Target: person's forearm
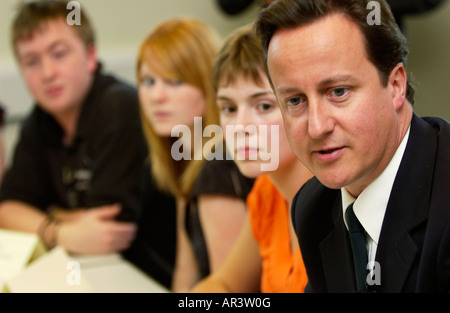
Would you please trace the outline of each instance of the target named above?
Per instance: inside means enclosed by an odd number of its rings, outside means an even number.
[[[83,215],[86,210],[86,208],[82,208],[67,210],[67,209],[55,207],[51,212],[52,217],[59,222],[68,222],[73,221],[79,218]]]
[[[22,202],[14,201],[5,201],[0,204],[0,228],[8,229],[26,232],[38,233],[40,226],[47,217],[45,213],[34,207],[26,204]]]
[[[0,228],[32,233],[37,234],[40,238],[45,246],[49,249],[53,248],[57,242],[57,234],[59,225],[45,213],[34,207],[22,202],[16,201],[5,201],[0,206]]]
[[[224,284],[220,282],[220,280],[214,278],[214,276],[208,276],[208,277],[198,283],[191,291],[193,293],[230,293],[230,291]]]

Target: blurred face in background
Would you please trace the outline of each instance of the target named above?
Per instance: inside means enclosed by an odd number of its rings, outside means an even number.
[[[31,39],[18,41],[16,45],[17,55],[21,71],[30,92],[40,107],[45,111],[55,116],[63,116],[78,111],[91,86],[93,79],[93,74],[97,67],[96,55],[94,46],[87,47],[78,36],[74,30],[64,19],[55,19],[42,24],[35,30]]]
[[[177,125],[185,125],[192,128],[194,124],[194,117],[200,117],[204,115],[206,105],[206,101],[202,91],[198,88],[192,85],[188,84],[177,78],[166,78],[159,75],[146,64],[144,63],[140,67],[139,88],[139,95],[142,111],[145,117],[150,123],[155,133],[160,136],[166,137],[170,137],[172,129]]]
[[[219,42],[219,37],[215,31],[207,25],[195,19],[185,18],[187,19],[170,19],[162,23],[152,30],[141,45],[138,57],[137,70],[138,88],[144,125],[148,134],[153,133],[152,137],[171,137],[172,128],[177,125],[182,125],[190,128],[194,127],[194,117],[202,117],[205,125],[218,120],[218,114],[214,99],[214,92],[211,82],[211,74],[212,66]]]

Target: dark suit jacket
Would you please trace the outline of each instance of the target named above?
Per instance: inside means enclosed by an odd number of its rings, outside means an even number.
[[[412,120],[409,140],[392,189],[381,231],[375,260],[380,264],[381,284],[370,287],[370,290],[382,292],[448,292],[450,288],[450,124],[438,118],[420,118],[414,115]],[[302,187],[293,200],[292,215],[294,225],[301,249],[309,280],[308,290],[312,292],[354,292],[356,288],[349,239],[343,220],[340,190],[328,189],[314,177]]]

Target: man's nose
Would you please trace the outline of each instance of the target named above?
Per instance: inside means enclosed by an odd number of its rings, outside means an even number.
[[[45,80],[49,80],[53,79],[57,71],[56,66],[53,61],[49,58],[44,58],[42,59],[41,72],[42,76]]]
[[[333,131],[335,123],[328,105],[319,99],[309,99],[308,116],[308,132],[312,139],[319,139]]]

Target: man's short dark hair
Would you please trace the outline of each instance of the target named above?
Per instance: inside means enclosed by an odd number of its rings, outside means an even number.
[[[67,16],[70,12],[67,8],[69,1],[67,0],[37,0],[33,1],[25,1],[19,5],[18,11],[13,21],[11,39],[15,54],[17,55],[16,46],[17,42],[23,40],[28,40],[32,39],[36,32],[47,22],[59,19],[66,20]],[[75,25],[73,26],[76,33],[86,47],[88,47],[95,44],[95,32],[88,18],[84,12],[84,10],[80,10],[80,25]]]
[[[402,63],[406,69],[407,57],[409,52],[406,43],[406,39],[399,28],[386,1],[382,0],[377,1],[380,5],[380,25],[370,25],[366,19],[371,11],[369,4],[370,0],[278,0],[267,8],[261,11],[255,24],[255,29],[262,42],[265,66],[268,76],[267,59],[267,53],[271,38],[277,30],[293,28],[310,24],[320,19],[333,14],[341,14],[350,18],[353,22],[357,24],[363,35],[367,56],[377,69],[382,83],[386,87],[391,72],[397,64]],[[408,80],[406,97],[412,105],[414,102],[414,89]]]

